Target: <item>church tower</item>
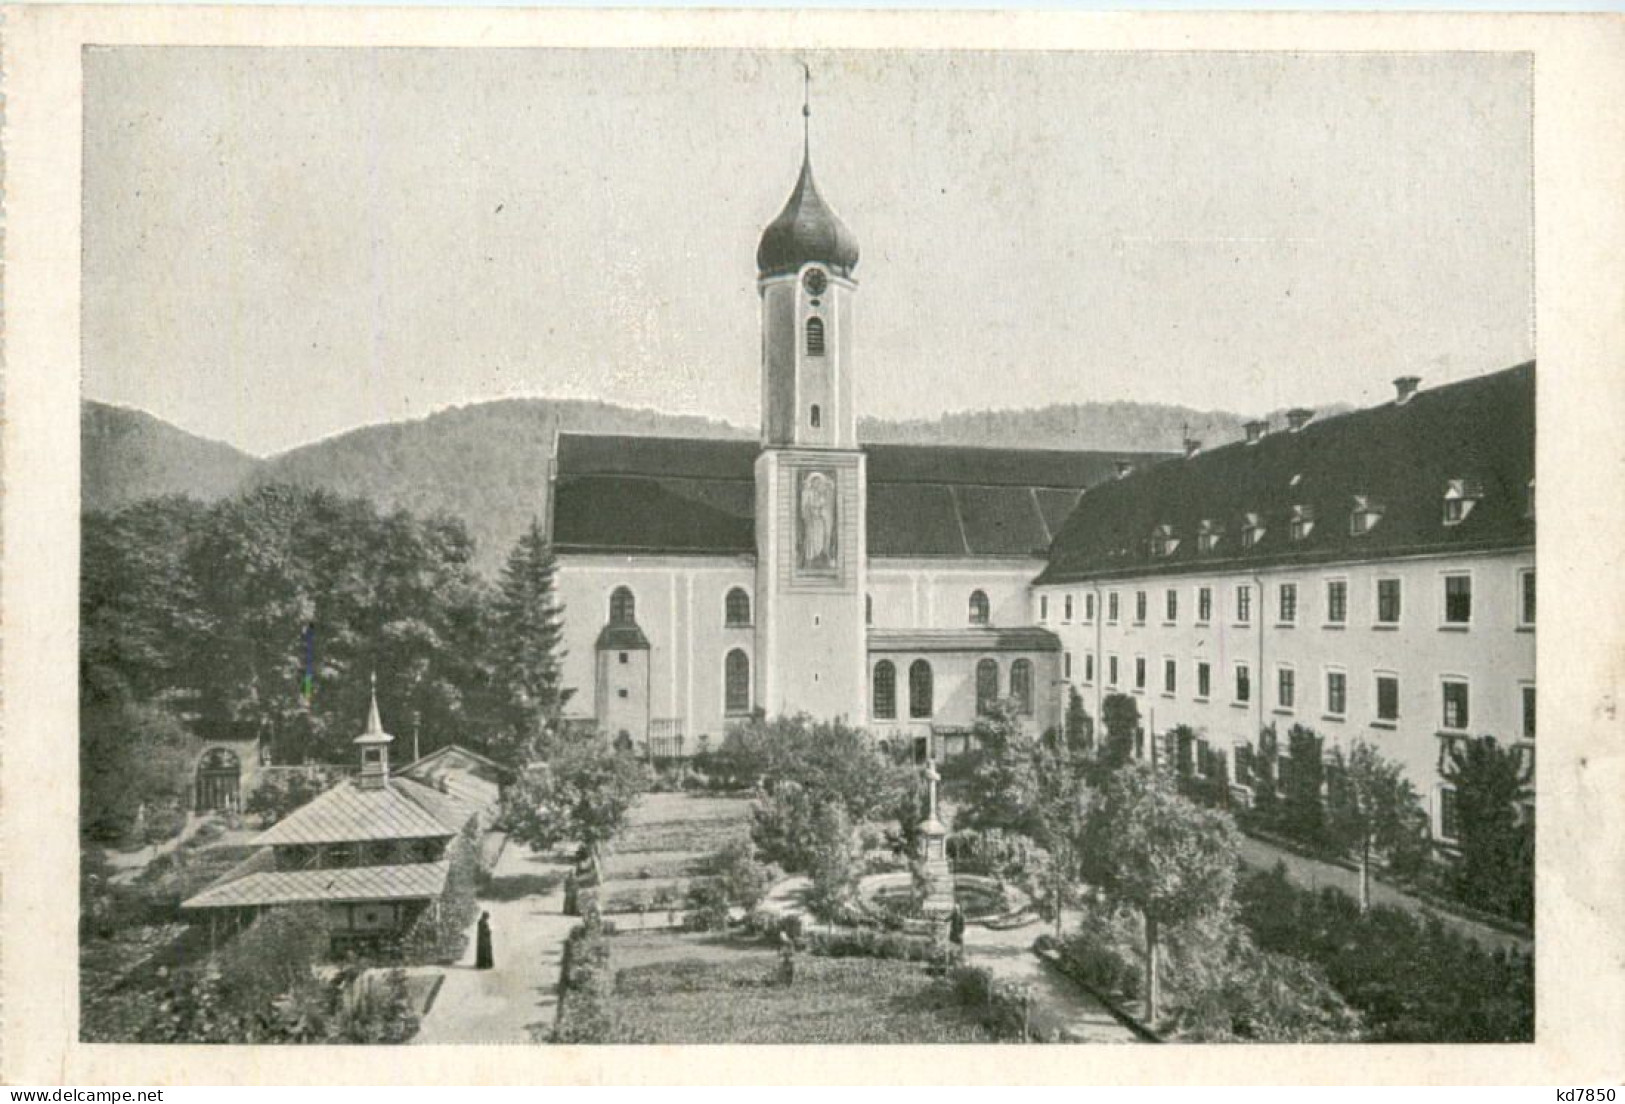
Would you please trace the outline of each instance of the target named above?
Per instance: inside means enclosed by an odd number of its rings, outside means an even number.
[[[865,456],[858,448],[852,349],[852,323],[858,243],[816,190],[810,158],[810,104],[804,103],[804,151],[800,175],[785,208],[763,232],[757,255],[762,335],[762,451],[755,465],[758,629],[756,702],[771,715],[797,712],[862,725],[867,712]]]

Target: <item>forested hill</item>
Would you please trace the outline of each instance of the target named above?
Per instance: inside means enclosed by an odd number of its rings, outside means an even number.
[[[249,482],[287,482],[368,497],[385,510],[404,508],[420,515],[443,511],[463,519],[476,542],[478,567],[494,574],[531,518],[544,512],[552,439],[560,429],[577,432],[746,438],[750,431],[717,420],[620,407],[600,402],[517,399],[481,403],[440,412],[421,420],[365,427],[286,452],[262,462]]]
[[[86,400],[82,410],[84,509],[110,509],[154,495],[180,493],[211,501],[249,486],[282,481],[370,498],[383,510],[402,508],[421,514],[444,512],[462,519],[477,542],[479,568],[493,573],[532,516],[543,510],[553,436],[561,429],[575,432],[749,438],[754,430],[717,420],[576,400],[509,399],[455,407],[420,419],[364,427],[262,459],[186,432],[143,412]],[[1148,404],[1092,403],[1029,409],[948,414],[938,419],[895,422],[864,418],[859,435],[866,441],[1122,451],[1178,450],[1183,425],[1210,447],[1241,436],[1242,415]]]
[[[261,461],[224,443],[193,435],[147,413],[132,409],[88,401],[81,403],[81,446],[82,510],[112,509],[132,501],[169,494],[184,494],[210,501],[234,492]]]
[[[956,444],[1005,448],[1015,441],[1028,448],[1140,451],[1179,451],[1187,434],[1211,448],[1242,438],[1244,423],[1259,415],[1193,409],[1181,406],[1118,401],[1101,403],[1057,404],[1036,408],[952,412],[936,418],[896,421],[867,418],[860,420],[859,435],[864,441],[911,444]],[[1316,412],[1318,417],[1345,412],[1351,407],[1342,404]],[[1284,410],[1264,415],[1276,427],[1284,423]]]

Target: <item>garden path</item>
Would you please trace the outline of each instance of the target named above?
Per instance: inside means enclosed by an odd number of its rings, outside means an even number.
[[[1359,876],[1356,870],[1297,854],[1245,834],[1241,839],[1240,855],[1245,865],[1264,870],[1272,869],[1278,861],[1284,863],[1289,878],[1301,887],[1314,889],[1324,886],[1333,886],[1358,899]],[[1480,923],[1428,906],[1427,902],[1374,878],[1371,887],[1371,904],[1403,908],[1416,913],[1429,912],[1438,917],[1447,928],[1476,940],[1487,949],[1515,947],[1526,953],[1533,949],[1532,939]]]
[[[467,948],[460,963],[446,969],[445,981],[412,1043],[417,1044],[530,1044],[533,1030],[548,1031],[554,1022],[563,941],[577,920],[563,913],[563,879],[570,866],[547,855],[535,855],[522,845],[511,843],[502,850],[479,906],[490,913],[495,969],[474,970],[475,940],[471,924]]]
[[[1033,1026],[1047,1034],[1061,1030],[1070,1042],[1095,1044],[1137,1043],[1142,1041],[1093,996],[1048,966],[1030,950],[1035,937],[1045,929],[1041,924],[996,932],[973,924],[965,929],[965,962],[989,969],[998,978],[1030,987],[1034,1000],[1031,1016]]]

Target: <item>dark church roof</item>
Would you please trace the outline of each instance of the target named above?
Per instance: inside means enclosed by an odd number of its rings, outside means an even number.
[[[1531,488],[1534,476],[1535,366],[1530,364],[1416,393],[1409,399],[1309,423],[1298,431],[1282,430],[1191,457],[1168,460],[1088,491],[1057,537],[1039,583],[1056,583],[1152,572],[1176,573],[1455,551],[1460,552],[1531,546],[1534,540]],[[1470,496],[1474,504],[1460,523],[1445,524],[1446,493]],[[1243,547],[1240,534],[1252,514],[1263,534],[1252,547]],[[1223,532],[1211,550],[1201,551],[1199,534],[1205,523]],[[1375,519],[1368,532],[1353,534],[1350,517],[1358,510]],[[1306,537],[1292,539],[1294,517],[1314,521]]]
[[[933,446],[871,445],[863,448],[868,458],[868,544],[870,556],[1041,556],[1077,501],[1081,489],[1111,478],[1118,460],[1147,463],[1166,455],[1052,450],[1023,450]],[[761,446],[753,440],[559,434],[552,519],[554,545],[562,552],[754,554],[754,465]]]
[[[856,238],[821,197],[814,182],[809,156],[804,156],[801,172],[794,189],[783,210],[766,228],[760,240],[757,257],[759,275],[763,278],[796,272],[806,263],[821,262],[841,275],[850,277],[858,262],[859,252]]]

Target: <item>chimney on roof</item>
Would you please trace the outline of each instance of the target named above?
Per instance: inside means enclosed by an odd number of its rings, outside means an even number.
[[[1129,461],[1125,459],[1117,459],[1114,465],[1116,478],[1121,479],[1125,477],[1133,471],[1133,464]]]
[[[1418,390],[1421,380],[1419,376],[1403,376],[1396,378],[1393,382],[1396,389],[1396,404],[1401,405],[1410,400]]]
[[[1291,432],[1297,432],[1303,429],[1314,417],[1314,411],[1307,408],[1294,408],[1288,411],[1286,415]]]
[[[1202,441],[1187,436],[1183,441],[1184,456],[1188,459],[1194,456],[1201,449]]]
[[[1268,422],[1264,420],[1255,420],[1245,423],[1244,428],[1246,435],[1246,443],[1255,444],[1263,438],[1268,430]]]

